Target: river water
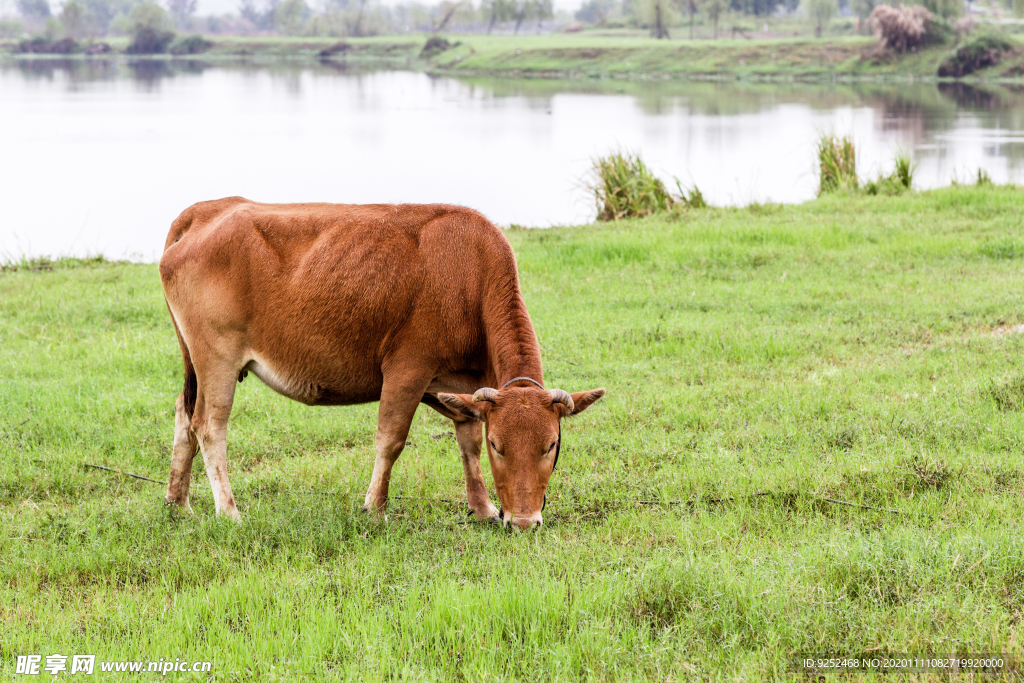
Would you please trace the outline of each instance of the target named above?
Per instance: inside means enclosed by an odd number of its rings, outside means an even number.
[[[665,179],[697,186],[712,204],[744,205],[754,201],[799,202],[815,195],[814,141],[822,131],[853,135],[862,178],[890,170],[896,149],[907,149],[918,165],[914,187],[925,188],[972,180],[982,168],[998,183],[1020,181],[1024,156],[1024,95],[1018,90],[950,85],[840,85],[454,79],[400,71],[359,73],[332,66],[212,66],[201,62],[23,61],[0,61],[0,117],[3,133],[0,188],[5,218],[0,223],[0,260],[23,256],[103,254],[111,258],[157,259],[171,220],[194,201],[236,195],[267,202],[445,202],[473,206],[498,223],[541,227],[590,221],[596,213],[585,186],[592,158],[618,149],[636,151]]]

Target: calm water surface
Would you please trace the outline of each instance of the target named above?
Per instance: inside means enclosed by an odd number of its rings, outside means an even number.
[[[914,185],[925,188],[973,178],[981,167],[997,182],[1020,181],[1024,149],[1024,94],[1006,89],[980,90],[964,86],[853,86],[459,80],[406,72],[352,73],[326,67],[215,67],[196,62],[93,63],[46,61],[0,63],[0,113],[4,134],[0,184],[5,216],[0,226],[0,257],[95,254],[156,260],[172,218],[194,201],[233,195],[269,202],[451,202],[476,207],[497,223],[545,226],[589,221],[596,212],[583,186],[592,157],[617,149],[637,150],[665,178],[697,185],[711,203],[799,202],[815,194],[814,140],[822,130],[852,134],[858,146],[858,168],[862,177],[889,170],[897,147],[908,149],[919,165]]]

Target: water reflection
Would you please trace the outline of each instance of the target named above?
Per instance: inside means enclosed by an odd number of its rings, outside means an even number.
[[[1024,91],[1017,87],[943,85],[696,83],[666,81],[457,79],[405,72],[373,72],[339,63],[212,64],[196,58],[124,61],[101,59],[12,59],[0,62],[0,103],[8,125],[18,132],[6,151],[15,162],[0,168],[8,220],[0,228],[0,256],[96,252],[155,258],[170,220],[186,205],[201,199],[238,194],[265,201],[447,201],[475,206],[498,222],[541,226],[589,220],[594,210],[580,184],[592,157],[616,148],[638,149],[657,171],[697,184],[713,204],[743,204],[753,201],[801,201],[814,195],[813,146],[819,132],[851,133],[857,141],[860,173],[865,176],[887,170],[897,147],[909,150],[919,165],[915,184],[927,188],[973,177],[983,167],[996,182],[1017,181],[1024,164]]]

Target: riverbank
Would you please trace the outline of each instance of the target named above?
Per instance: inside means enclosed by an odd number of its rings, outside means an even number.
[[[930,45],[904,55],[878,49],[876,39],[864,36],[810,37],[784,37],[766,39],[662,40],[594,31],[575,34],[554,34],[534,36],[449,36],[446,48],[423,52],[428,36],[387,36],[358,39],[266,37],[213,37],[210,49],[195,55],[117,56],[128,43],[125,38],[109,40],[113,56],[70,56],[75,59],[98,59],[236,61],[263,63],[286,61],[318,62],[343,68],[412,69],[441,74],[523,78],[578,78],[805,81],[837,80],[860,81],[903,79],[921,81],[938,80],[938,67],[951,53],[953,45]],[[967,80],[1020,81],[1024,72],[1024,45],[1011,38],[1011,47],[996,64],[974,71]],[[16,55],[14,41],[0,43],[8,59],[39,59],[40,55]]]
[[[98,660],[212,660],[215,679],[306,680],[781,680],[797,654],[1001,653],[1020,660],[1024,562],[1018,509],[1024,490],[1024,339],[1020,284],[1024,193],[1013,187],[959,186],[892,197],[835,194],[802,204],[695,210],[606,224],[506,232],[517,254],[524,295],[542,346],[547,384],[575,391],[604,385],[609,393],[596,407],[564,424],[564,448],[549,493],[543,531],[514,535],[490,526],[466,524],[462,472],[450,423],[422,408],[392,477],[390,520],[382,523],[357,511],[372,468],[376,405],[317,410],[286,400],[251,378],[238,386],[229,434],[229,465],[242,524],[218,522],[200,457],[193,478],[193,518],[162,507],[163,486],[92,468],[88,464],[165,479],[182,364],[153,264],[33,262],[0,271],[0,528],[0,649],[9,654],[1,671],[13,673],[16,654],[95,654]]]

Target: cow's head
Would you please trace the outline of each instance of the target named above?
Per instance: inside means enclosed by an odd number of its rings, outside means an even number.
[[[437,398],[448,408],[466,417],[482,421],[485,427],[486,447],[502,510],[502,522],[524,529],[540,526],[546,491],[560,445],[560,419],[581,412],[593,404],[605,394],[604,388],[570,394],[560,389],[545,390],[538,387],[511,386],[501,390],[482,388],[471,396],[466,394],[438,394]]]

